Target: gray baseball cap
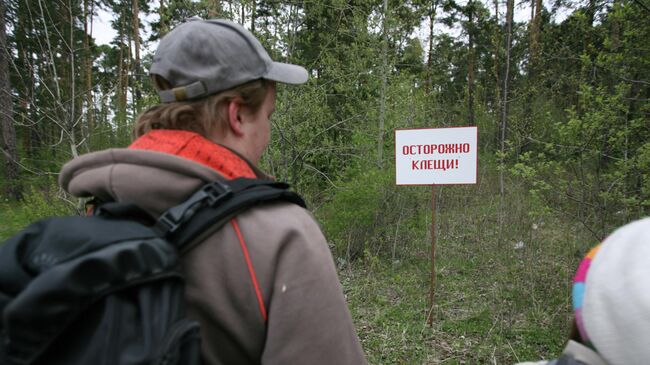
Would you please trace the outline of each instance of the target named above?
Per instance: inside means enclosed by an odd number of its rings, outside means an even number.
[[[194,99],[217,93],[254,80],[262,78],[287,84],[301,84],[308,80],[308,72],[301,66],[273,61],[261,44],[250,32],[240,25],[227,20],[217,19],[205,20],[195,17],[178,26],[163,37],[158,45],[149,73],[160,75],[171,84],[172,90],[158,90],[162,103]]]

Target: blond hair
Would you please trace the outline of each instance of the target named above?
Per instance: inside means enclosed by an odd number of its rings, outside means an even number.
[[[141,136],[152,130],[157,129],[185,130],[195,132],[205,137],[210,136],[215,130],[222,135],[227,129],[227,103],[234,99],[239,99],[242,105],[249,107],[255,112],[261,107],[270,88],[272,83],[263,79],[258,79],[219,93],[196,100],[160,104],[150,107],[138,116],[135,123],[134,134],[136,138]],[[171,89],[171,85],[165,79],[158,75],[153,75],[154,84],[158,90],[164,90]]]

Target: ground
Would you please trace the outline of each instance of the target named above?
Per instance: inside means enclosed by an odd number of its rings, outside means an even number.
[[[487,199],[470,198],[461,204],[450,203],[454,198],[450,195],[438,214],[436,253],[436,278],[434,306],[428,311],[428,301],[430,277],[430,235],[420,242],[412,242],[410,247],[402,247],[400,256],[391,261],[380,255],[365,257],[358,262],[340,265],[340,276],[361,341],[371,364],[511,364],[521,361],[548,359],[559,354],[568,336],[571,319],[571,289],[573,273],[582,255],[591,244],[590,239],[581,235],[579,228],[567,224],[559,217],[534,218],[527,214],[527,207],[515,202],[504,209],[504,223],[499,230],[498,196]],[[427,315],[432,315],[432,326],[427,325]],[[457,197],[465,194],[456,192]]]

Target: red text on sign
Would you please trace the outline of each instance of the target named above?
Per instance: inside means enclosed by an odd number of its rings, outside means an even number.
[[[457,153],[470,153],[470,143],[463,143],[461,144],[436,144],[414,145],[404,145],[402,148],[402,153],[405,155],[432,154],[436,153],[440,154]]]
[[[445,171],[449,169],[457,169],[459,164],[458,158],[453,160],[415,160],[411,161],[412,165],[412,170],[441,170]]]

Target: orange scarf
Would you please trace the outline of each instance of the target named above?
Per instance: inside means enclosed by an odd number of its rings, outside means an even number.
[[[225,178],[232,179],[242,177],[251,178],[255,178],[256,174],[247,162],[226,147],[216,144],[210,141],[198,134],[193,132],[180,130],[153,130],[135,140],[129,147],[131,149],[139,149],[166,153],[185,158],[192,161],[202,164],[211,168],[222,174]]]

